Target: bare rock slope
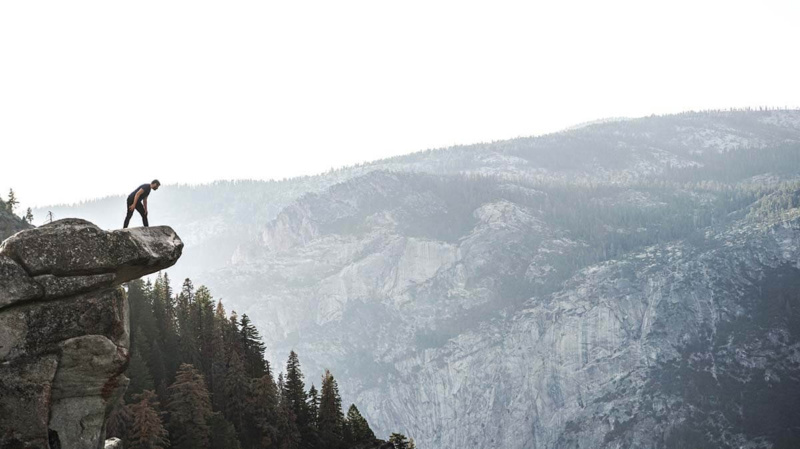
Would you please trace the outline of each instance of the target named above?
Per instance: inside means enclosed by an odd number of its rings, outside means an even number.
[[[183,243],[170,227],[137,228],[107,232],[84,220],[64,219],[33,229],[17,232],[0,245],[0,447],[94,449],[102,447],[105,439],[105,420],[115,399],[126,390],[128,379],[123,375],[129,360],[129,318],[127,298],[122,283],[174,265],[181,255]]]

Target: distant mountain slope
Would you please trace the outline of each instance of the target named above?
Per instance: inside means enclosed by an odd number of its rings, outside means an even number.
[[[799,373],[795,282],[800,264],[798,224],[800,197],[800,111],[741,111],[685,114],[596,124],[551,135],[421,152],[266,188],[266,183],[201,186],[203,201],[218,204],[207,228],[198,217],[176,213],[173,225],[186,239],[185,259],[195,250],[192,278],[207,284],[240,313],[247,313],[264,331],[272,360],[282,360],[291,347],[299,351],[312,372],[328,367],[350,379],[342,395],[366,406],[365,415],[382,433],[395,429],[414,437],[421,447],[541,448],[572,447],[793,447],[799,436],[785,424],[791,418]],[[175,189],[188,208],[198,203],[191,188]],[[80,206],[64,213],[82,213]]]
[[[367,413],[384,427],[399,426],[431,447],[456,447],[476,443],[481,447],[564,447],[563,441],[575,442],[572,447],[600,447],[615,440],[623,446],[657,447],[661,437],[668,436],[666,447],[686,447],[702,436],[705,448],[791,438],[758,425],[757,414],[774,413],[775,422],[787,423],[784,413],[793,409],[797,387],[798,316],[793,312],[796,298],[799,227],[794,217],[761,231],[745,219],[673,242],[660,244],[582,268],[563,285],[546,286],[583,257],[589,242],[573,239],[568,232],[545,225],[526,209],[503,200],[480,207],[475,228],[455,244],[376,229],[359,239],[340,236],[319,237],[297,249],[269,257],[261,267],[255,264],[224,272],[211,283],[234,297],[252,301],[246,311],[269,329],[274,355],[296,347],[316,362],[361,379],[362,384],[345,392],[370,406]],[[745,405],[760,410],[734,419],[698,417],[726,413]],[[736,383],[735,379],[758,379],[771,372],[784,384]],[[653,403],[676,403],[675,411],[651,410]],[[719,372],[706,371],[717,356]],[[715,376],[722,383],[707,391]],[[797,208],[785,211],[796,218]],[[770,393],[779,388],[783,396]]]
[[[750,148],[772,148],[800,143],[800,111],[736,111],[692,113],[597,123],[549,135],[424,151],[345,168],[314,176],[277,181],[222,181],[198,186],[168,185],[152,198],[151,223],[170,225],[180,229],[187,243],[187,251],[176,273],[176,279],[225,266],[238,247],[245,244],[283,208],[307,193],[322,193],[330,186],[376,171],[422,172],[441,175],[471,173],[498,176],[514,180],[561,182],[584,180],[588,182],[617,183],[646,178],[672,168],[703,166],[713,154]],[[90,220],[105,229],[120,228],[124,194],[72,205],[55,205],[34,209],[34,216],[42,217],[52,210],[56,219],[77,216]]]
[[[32,226],[24,221],[16,215],[6,210],[6,204],[0,200],[0,241],[4,240],[10,236],[22,230],[31,228]]]

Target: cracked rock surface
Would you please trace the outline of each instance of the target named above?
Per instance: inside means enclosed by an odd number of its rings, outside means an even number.
[[[129,360],[129,306],[122,283],[173,266],[182,254],[183,243],[173,230],[166,226],[105,231],[87,221],[79,219],[63,219],[37,228],[23,231],[11,236],[0,245],[0,447],[47,448],[55,438],[62,448],[97,449],[105,445],[105,420],[113,403],[126,389],[129,380],[123,375]]]

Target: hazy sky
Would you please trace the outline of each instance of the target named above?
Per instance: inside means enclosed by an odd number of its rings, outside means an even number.
[[[552,132],[573,124],[599,118],[738,106],[799,106],[800,98],[797,24],[800,20],[800,1],[632,1],[470,2],[298,1],[294,2],[106,1],[0,2],[0,194],[14,187],[25,206],[67,202],[129,191],[156,176],[166,184],[237,178],[283,178],[428,148]]]

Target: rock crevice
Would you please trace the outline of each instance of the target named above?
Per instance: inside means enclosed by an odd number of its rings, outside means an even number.
[[[0,245],[0,448],[12,447],[49,449],[54,443],[63,448],[92,449],[104,447],[105,421],[113,403],[125,390],[129,380],[123,375],[129,360],[129,308],[123,283],[174,265],[182,253],[183,243],[171,228],[165,226],[104,231],[86,220],[66,219],[13,235]]]

